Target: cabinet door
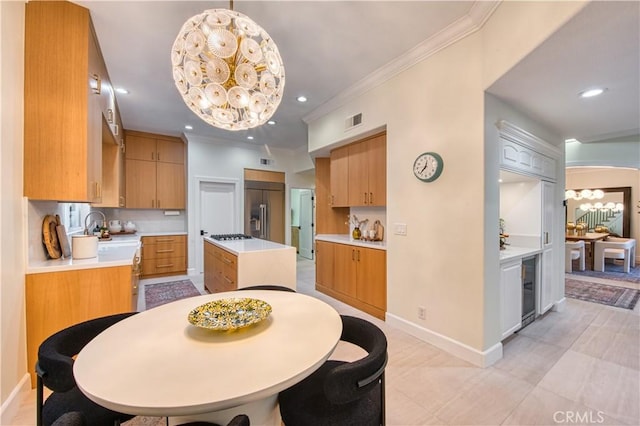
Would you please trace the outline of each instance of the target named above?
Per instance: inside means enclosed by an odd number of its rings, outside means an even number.
[[[350,206],[363,206],[368,204],[369,194],[368,171],[368,141],[364,141],[349,145],[348,178],[348,196]]]
[[[554,212],[554,200],[555,184],[544,181],[542,183],[542,245],[543,249],[547,249],[553,247],[554,226],[553,228]]]
[[[334,276],[332,288],[336,291],[355,298],[356,296],[356,265],[357,247],[343,244],[334,244]]]
[[[185,209],[185,186],[184,165],[172,163],[157,162],[157,173],[155,181],[157,185],[156,190],[156,201],[155,208],[166,209]]]
[[[363,302],[386,311],[386,252],[382,250],[362,248],[357,248],[357,270],[356,297]]]
[[[156,163],[151,161],[143,161],[126,159],[126,208],[147,208],[145,209],[155,208],[156,192]]]
[[[333,266],[334,264],[334,245],[335,244],[323,241],[316,241],[316,284],[329,288],[333,288],[334,272]]]
[[[156,161],[156,139],[153,138],[127,134],[126,139],[126,160],[132,159],[151,161]]]
[[[553,297],[554,282],[555,280],[553,248],[547,250],[543,250],[541,257],[541,264],[540,266],[541,276],[539,288],[540,289],[539,293],[538,314],[543,314],[552,307],[554,302]]]
[[[501,326],[502,340],[512,334],[520,328],[522,323],[522,266],[521,261],[501,265],[500,286]]]
[[[386,206],[386,133],[373,138],[368,141],[368,159],[367,163],[368,169],[368,191],[369,189],[368,205],[377,206]]]
[[[185,147],[182,142],[177,142],[168,140],[160,139],[156,139],[156,148],[157,152],[156,159],[157,161],[181,164],[184,164],[184,155]]]
[[[332,206],[339,207],[349,206],[349,152],[348,146],[332,150],[330,156],[330,179]]]
[[[554,244],[554,228],[553,224],[554,218],[554,212],[555,184],[544,181],[542,183],[542,246],[543,250],[541,258],[541,277],[539,287],[539,293],[538,314],[542,314],[551,308],[554,302],[554,289],[559,287],[558,275],[555,270],[556,269],[554,252],[558,245]]]

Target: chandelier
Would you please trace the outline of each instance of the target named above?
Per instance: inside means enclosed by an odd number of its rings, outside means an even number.
[[[583,199],[590,200],[602,199],[604,196],[604,191],[598,189],[592,190],[588,189],[584,189],[578,192],[574,190],[570,189],[565,192],[565,199],[573,199],[578,201]]]
[[[265,30],[244,14],[225,9],[210,9],[188,19],[181,29],[172,47],[171,55],[174,82],[187,106],[203,120],[213,126],[232,131],[249,129],[264,124],[273,115],[281,101],[285,83],[284,67],[277,46]]]

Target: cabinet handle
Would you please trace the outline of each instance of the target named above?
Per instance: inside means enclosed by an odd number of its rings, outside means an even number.
[[[360,259],[360,250],[357,250],[357,260],[359,263]]]
[[[545,244],[549,244],[549,233],[547,232],[545,232]]]
[[[113,123],[113,119],[114,115],[113,116],[113,111],[110,107],[107,111],[107,122],[111,124]]]
[[[355,261],[355,249],[352,249],[352,261]]]
[[[229,277],[224,276],[224,278],[228,283],[232,284],[233,282],[234,281],[228,278]]]
[[[151,207],[154,208],[155,207],[154,203],[155,203],[153,199],[151,201]]]
[[[334,195],[331,195],[330,204],[330,205],[334,205]]]
[[[225,258],[223,258],[223,261],[227,264],[232,264],[233,262],[232,260]]]
[[[160,158],[160,154],[161,153],[157,152],[157,161],[158,161],[162,160]]]
[[[125,197],[123,196],[119,196],[119,205],[120,207],[124,207],[125,205]]]
[[[176,251],[173,249],[166,249],[164,250],[156,250],[156,253],[168,253]]]
[[[160,208],[160,201],[158,198],[157,203],[157,208]]]
[[[372,204],[373,204],[373,194],[371,191],[369,194],[369,203]]]
[[[92,92],[95,94],[100,95],[101,93],[101,77],[97,74],[92,74],[92,79],[95,80],[96,84],[95,87],[92,87]]]
[[[175,240],[172,238],[167,238],[163,239],[156,239],[156,242],[172,242]]]
[[[364,196],[364,204],[367,204],[367,194],[365,191]]]
[[[156,268],[169,268],[174,266],[174,264],[168,264],[164,265],[157,265]]]

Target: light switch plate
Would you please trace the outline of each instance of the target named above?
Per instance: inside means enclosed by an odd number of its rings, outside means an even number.
[[[407,235],[407,225],[403,223],[395,223],[394,226],[394,234],[399,235]]]

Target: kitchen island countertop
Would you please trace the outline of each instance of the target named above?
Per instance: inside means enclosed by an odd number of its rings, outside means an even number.
[[[266,240],[255,238],[239,240],[216,240],[209,237],[203,237],[206,241],[237,255],[244,253],[263,251],[289,249],[295,249],[294,247]]]

